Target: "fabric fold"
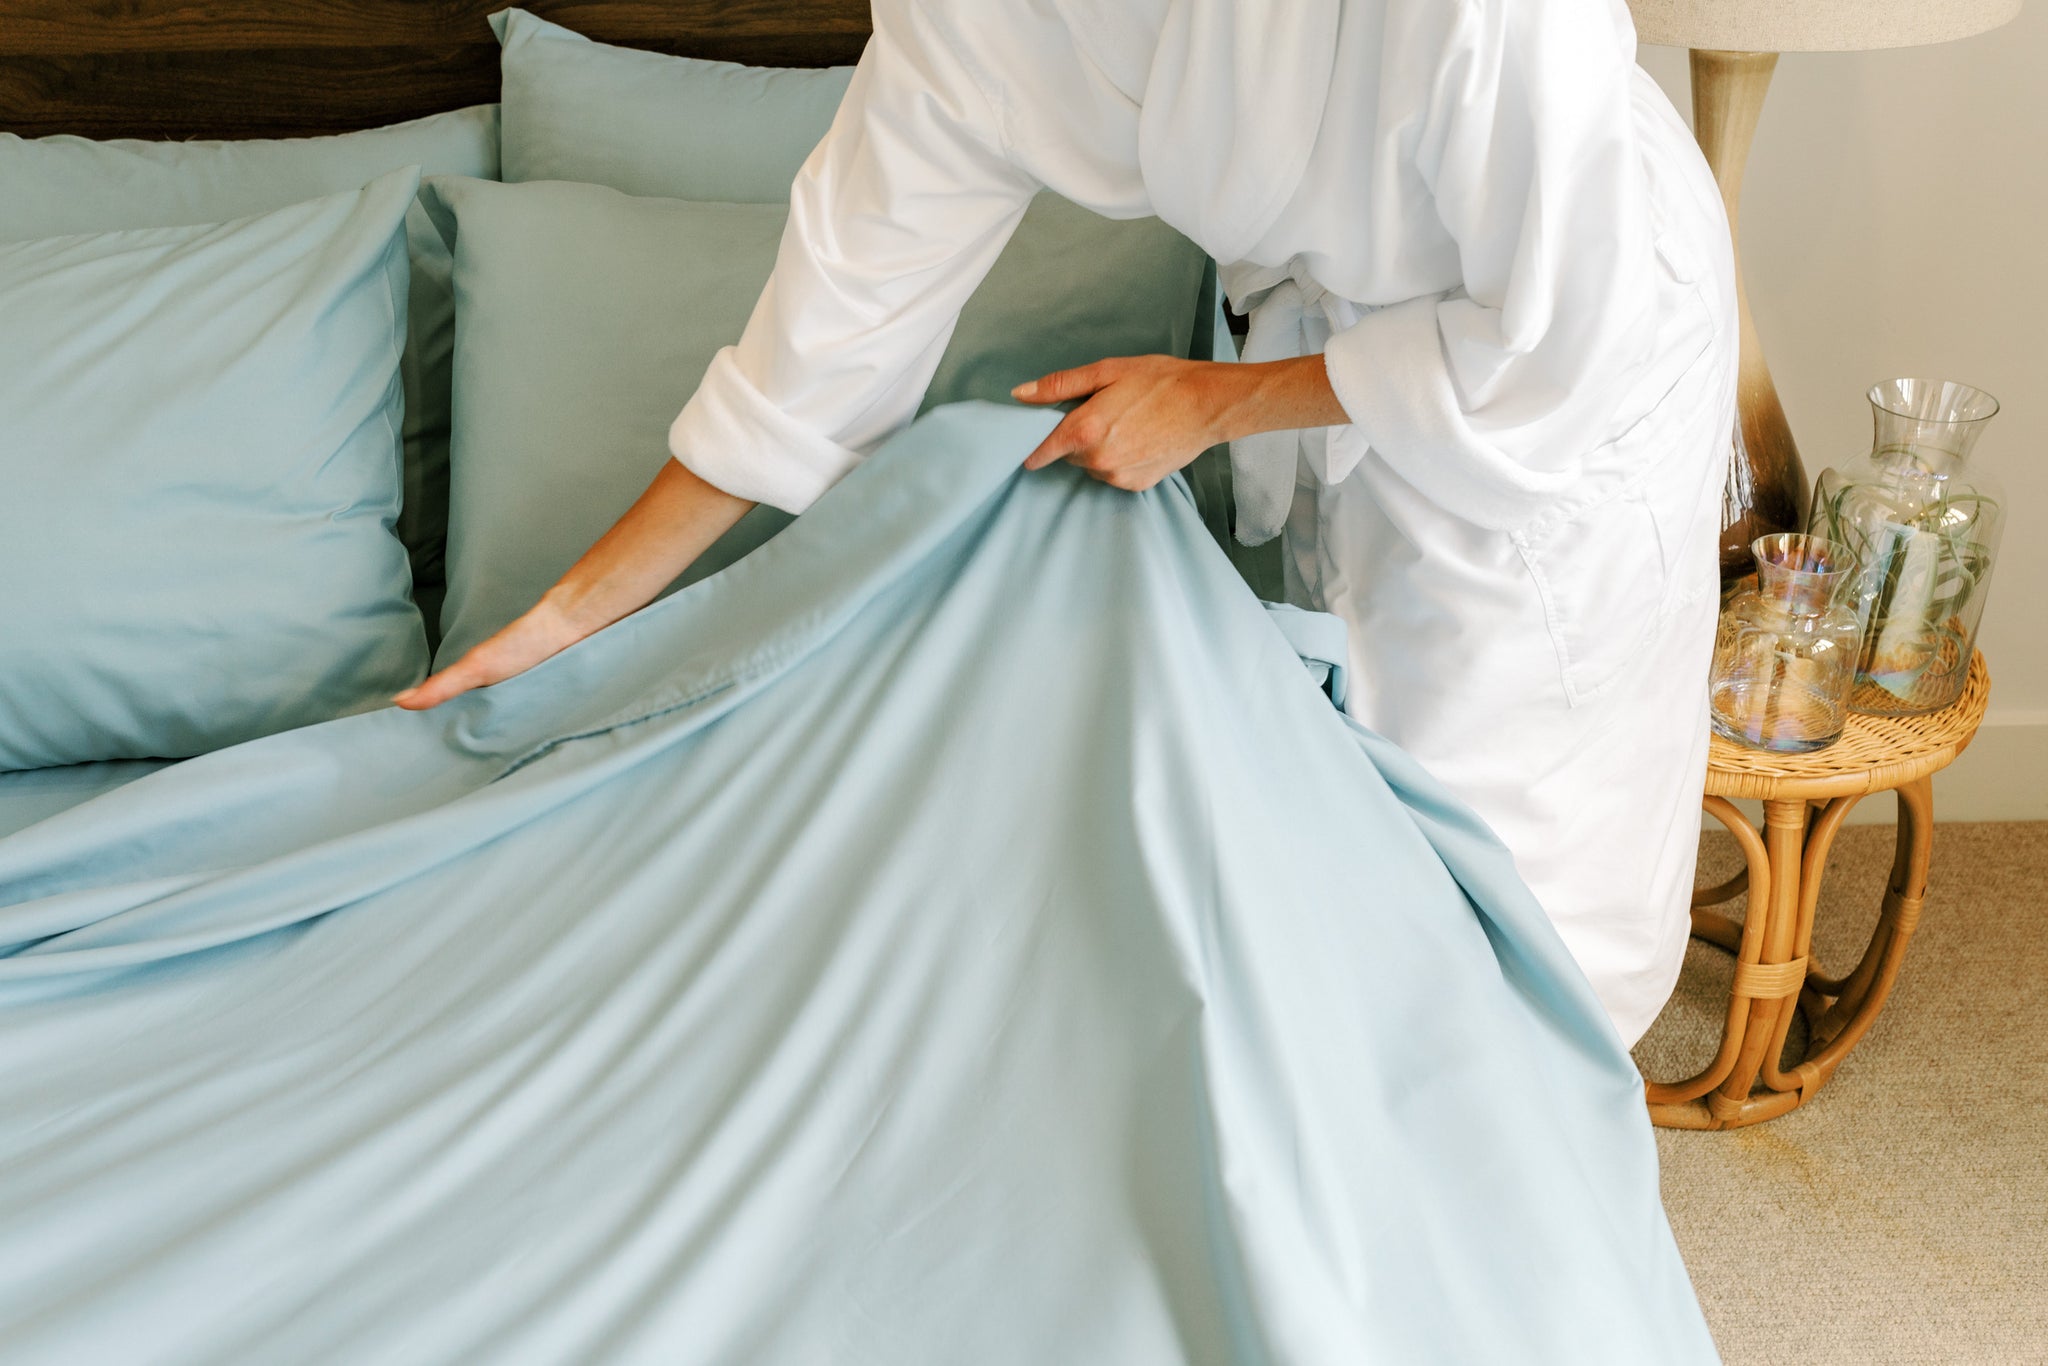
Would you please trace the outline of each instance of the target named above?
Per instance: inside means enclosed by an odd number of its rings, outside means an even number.
[[[379,711],[178,764],[0,842],[0,1358],[13,1363],[359,1360],[1042,1366],[1044,1362],[1350,1366],[1362,1360],[1694,1365],[1714,1358],[1658,1200],[1655,1151],[1634,1066],[1501,844],[1408,758],[1342,716],[1229,566],[1178,480],[1126,495],[1068,468],[1019,471],[1055,414],[977,405],[939,410],[887,443],[773,542],[525,675],[425,714]]]
[[[684,710],[715,718],[800,658],[998,493],[1016,469],[1010,453],[1040,440],[1059,415],[974,402],[939,410],[896,441],[888,465],[915,472],[865,477],[835,501],[861,503],[859,511],[802,521],[722,573],[605,630],[603,647],[588,642],[545,662],[515,684],[473,692],[427,714],[385,709],[192,759],[0,843],[0,979],[131,964],[207,948],[323,912],[418,870],[411,862],[378,878],[343,877],[331,898],[306,899],[302,877],[324,859],[352,868],[381,843],[387,823],[417,819],[427,826],[409,841],[440,857],[566,795],[539,778],[480,817],[454,800],[475,797],[560,748]],[[294,890],[284,918],[207,915],[216,928],[184,930],[159,940],[141,925],[178,923],[188,907],[230,887],[260,901],[267,883]],[[840,516],[860,518],[871,530],[853,546],[832,531]],[[125,903],[116,878],[146,866],[151,872]],[[602,767],[570,774],[583,787],[602,785],[612,770]],[[170,895],[154,879],[167,873],[183,880]]]

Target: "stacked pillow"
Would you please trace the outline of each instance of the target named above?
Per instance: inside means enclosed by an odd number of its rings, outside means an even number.
[[[792,178],[830,124],[851,72],[754,69],[606,46],[515,9],[492,16],[503,47],[502,186],[433,180],[424,196],[453,244],[458,317],[448,585],[437,664],[444,665],[525,610],[631,502],[667,460],[666,431],[718,349],[737,340],[774,263]],[[924,400],[924,407],[969,399],[1003,401],[1022,380],[1115,354],[1191,353],[1208,260],[1184,238],[1155,219],[1115,222],[1042,194],[964,312]],[[759,507],[677,582],[689,583],[732,562],[787,524],[786,513]]]
[[[454,244],[458,317],[448,587],[438,661],[444,665],[527,609],[631,504],[668,459],[666,428],[701,378],[716,350],[738,337],[774,263],[784,206],[634,198],[604,187],[561,181],[515,185],[438,177],[428,183],[426,200]],[[789,519],[773,508],[758,508],[692,566],[684,581],[694,581],[730,563],[777,532]]]
[[[0,769],[24,769],[105,759],[186,756],[376,705],[422,675],[428,653],[421,621],[409,598],[406,552],[393,533],[401,499],[401,358],[405,349],[409,276],[405,224],[419,181],[408,169],[354,190],[220,225],[133,229],[0,244],[0,579],[9,589],[0,599]]]
[[[492,17],[502,44],[504,103],[341,137],[205,144],[0,137],[0,503],[0,575],[31,590],[0,598],[0,770],[137,756],[181,756],[379,704],[421,675],[437,624],[443,663],[523,611],[626,507],[667,460],[666,431],[718,348],[737,340],[776,256],[791,180],[834,116],[851,72],[756,69],[608,47],[514,9]],[[924,404],[1006,396],[1015,382],[1109,354],[1188,353],[1206,337],[1205,258],[1158,221],[1112,222],[1042,195],[964,313]],[[761,508],[694,566],[685,581],[713,572],[773,534],[788,518]]]
[[[775,69],[677,57],[601,44],[521,10],[509,9],[489,17],[501,44],[502,140],[501,163],[506,181],[570,180],[606,185],[628,194],[735,202],[786,202],[796,172],[829,127],[851,78],[852,68]]]
[[[316,197],[356,189],[385,172],[416,165],[426,174],[497,176],[499,136],[497,106],[478,106],[378,129],[327,137],[211,142],[94,141],[66,136],[29,139],[0,134],[0,242],[121,229],[208,224],[271,210]],[[437,610],[446,509],[449,368],[454,337],[448,249],[417,207],[407,215],[410,333],[405,355],[405,491],[399,528],[412,557],[416,588],[430,625]]]

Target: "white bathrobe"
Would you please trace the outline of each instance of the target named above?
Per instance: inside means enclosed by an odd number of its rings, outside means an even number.
[[[1241,443],[1235,454],[1241,536],[1285,531],[1290,597],[1350,623],[1351,712],[1419,757],[1493,825],[1631,1042],[1667,998],[1684,950],[1705,755],[1705,675],[1715,613],[1715,521],[1733,404],[1735,345],[1732,255],[1718,194],[1689,134],[1634,60],[1633,28],[1620,0],[875,0],[875,32],[832,128],[798,176],[777,266],[741,341],[720,354],[670,432],[676,458],[731,493],[799,512],[914,413],[964,303],[1042,187],[1110,216],[1159,215],[1218,259],[1233,302],[1252,313],[1255,355],[1322,352],[1350,425]]]

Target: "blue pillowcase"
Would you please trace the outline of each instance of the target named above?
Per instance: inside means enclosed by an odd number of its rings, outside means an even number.
[[[92,140],[65,135],[28,139],[0,132],[0,241],[17,241],[80,233],[217,223],[359,188],[375,177],[412,165],[427,173],[497,178],[499,133],[497,106],[476,106],[389,126],[330,136],[226,141]],[[430,615],[437,610],[446,522],[449,391],[454,322],[447,248],[417,205],[407,217],[412,269],[405,373],[407,480],[399,530],[414,557],[415,595]]]
[[[0,583],[0,770],[119,758],[182,757],[378,705],[423,675],[428,653],[403,546],[393,532],[401,495],[402,352],[405,345],[409,272],[404,225],[419,173],[407,169],[354,190],[234,222],[0,243]]]

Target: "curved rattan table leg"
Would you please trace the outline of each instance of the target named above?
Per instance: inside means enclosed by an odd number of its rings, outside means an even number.
[[[1844,821],[1861,800],[1860,795],[1838,797],[1825,804],[1806,833],[1801,859],[1796,927],[1792,953],[1800,967],[1799,982],[1790,985],[1793,998],[1800,998],[1811,963],[1811,943],[1819,896],[1832,846]],[[1796,1068],[1790,1075],[1779,1068],[1795,1011],[1789,1003],[1779,1012],[1770,1047],[1765,1053],[1761,1080],[1772,1092],[1800,1091],[1802,1102],[1809,1078]]]
[[[1696,889],[1690,904],[1695,910],[1725,904],[1747,890],[1750,884],[1750,875],[1746,866],[1726,881],[1710,888]]]
[[[1752,888],[1749,919],[1761,919],[1756,937],[1761,941],[1758,959],[1738,958],[1731,996],[1732,1007],[1748,1011],[1735,1064],[1723,1082],[1704,1098],[1710,1115],[1723,1126],[1751,1121],[1751,1095],[1779,1031],[1778,1020],[1791,1009],[1804,974],[1804,961],[1794,961],[1799,909],[1802,856],[1809,817],[1806,800],[1767,799],[1763,839],[1767,855],[1768,883],[1761,899]]]
[[[1700,1098],[1724,1083],[1735,1067],[1748,1017],[1746,1002],[1732,996],[1719,1051],[1707,1068],[1689,1079],[1675,1083],[1646,1082],[1645,1093],[1654,1122],[1668,1127],[1699,1128],[1718,1127]],[[1695,933],[1699,933],[1702,917],[1708,917],[1740,936],[1730,947],[1740,962],[1756,962],[1760,958],[1768,915],[1763,900],[1771,880],[1771,868],[1764,840],[1730,801],[1709,795],[1704,802],[1704,810],[1722,823],[1735,838],[1744,856],[1750,896],[1748,915],[1740,927],[1725,917],[1698,910],[1693,912]],[[1721,942],[1718,934],[1702,934],[1712,942]]]
[[[1695,907],[1691,912],[1690,932],[1692,937],[1713,945],[1733,955],[1739,955],[1748,920],[1738,921],[1705,907]]]
[[[1818,959],[1809,949],[1807,977],[1800,998],[1800,1007],[1808,1014],[1810,1022],[1817,1024],[1829,1004],[1840,995],[1848,979],[1833,977],[1826,973]],[[1827,831],[1825,837],[1830,847],[1841,822],[1839,818]],[[1817,821],[1809,833],[1809,845],[1815,838],[1821,838],[1821,822]],[[1842,809],[1842,818],[1862,798],[1860,794],[1848,799],[1848,807]],[[1842,798],[1833,803],[1823,803],[1823,816],[1828,806],[1840,806]],[[1817,875],[1824,874],[1825,859],[1815,870]]]
[[[1825,1081],[1868,1029],[1891,991],[1923,907],[1934,834],[1931,778],[1923,777],[1898,788],[1898,832],[1894,865],[1872,940],[1833,1007],[1816,1025],[1812,1054],[1796,1071],[1810,1077],[1809,1088]]]

